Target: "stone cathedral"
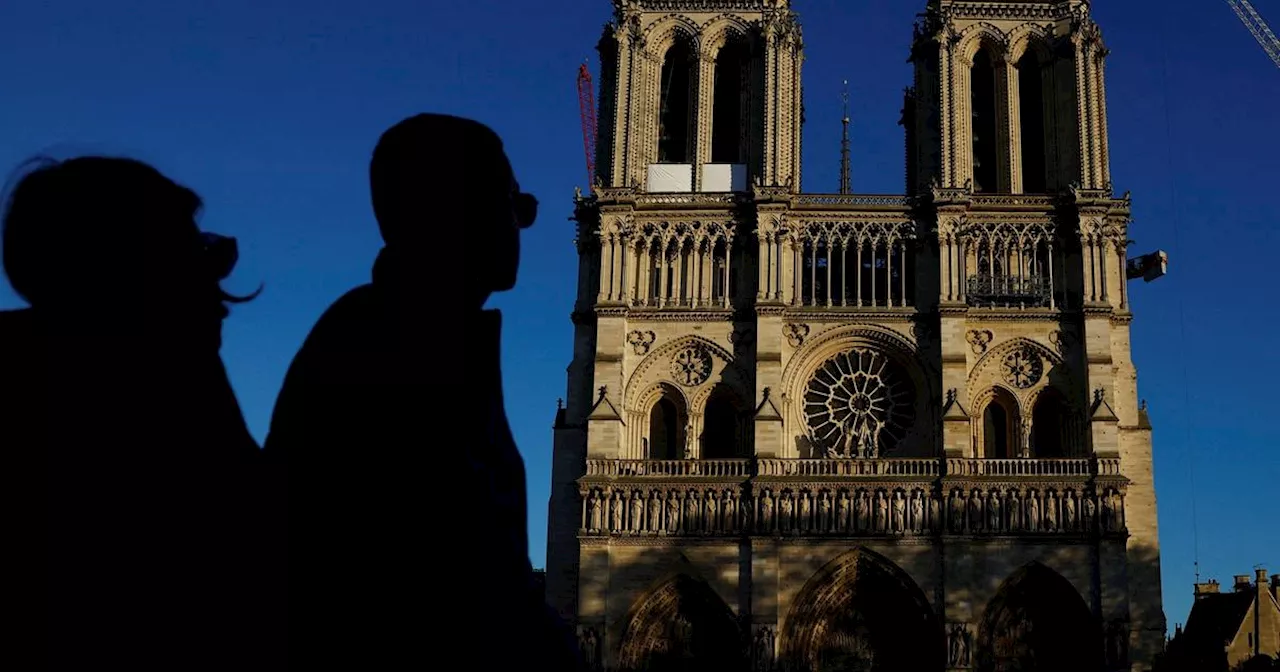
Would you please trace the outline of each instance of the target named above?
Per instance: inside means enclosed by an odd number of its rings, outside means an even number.
[[[595,186],[576,200],[579,275],[567,400],[556,419],[546,581],[548,602],[576,627],[585,656],[596,670],[806,671],[1108,671],[1147,669],[1164,640],[1150,423],[1137,397],[1126,267],[1130,200],[1114,195],[1110,178],[1104,65],[1107,50],[1085,0],[927,1],[909,48],[915,76],[904,97],[905,194],[806,193],[801,178],[803,31],[789,0],[613,0],[615,13],[602,38]]]

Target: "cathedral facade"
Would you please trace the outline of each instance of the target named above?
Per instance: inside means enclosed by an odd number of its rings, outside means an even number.
[[[577,199],[579,274],[567,402],[556,420],[548,538],[547,601],[578,630],[584,653],[597,670],[1144,670],[1164,641],[1150,426],[1139,403],[1131,354],[1126,265],[1130,198],[1114,196],[1109,173],[1103,40],[1084,0],[984,2],[929,0],[909,46],[915,77],[904,98],[907,182],[904,195],[821,194],[800,189],[802,32],[789,0],[614,0],[615,14],[603,37],[595,187]]]

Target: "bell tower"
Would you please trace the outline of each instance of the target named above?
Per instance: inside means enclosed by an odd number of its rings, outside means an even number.
[[[931,0],[916,29],[910,57],[915,66],[915,85],[907,90],[904,124],[907,128],[909,193],[923,193],[933,182],[944,188],[968,188],[975,193],[1024,194],[1060,193],[1073,185],[1086,190],[1105,190],[1109,187],[1104,62],[1107,52],[1097,25],[1090,17],[1088,0],[1007,3],[997,11],[986,11],[983,4],[956,0]]]
[[[799,187],[801,126],[801,89],[802,37],[789,0],[614,0],[615,15],[598,44],[603,67],[596,180],[604,187],[631,187],[647,193],[709,192],[747,192],[752,182]]]

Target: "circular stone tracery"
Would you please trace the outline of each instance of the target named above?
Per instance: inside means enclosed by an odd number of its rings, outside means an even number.
[[[1017,349],[1005,356],[1002,366],[1006,382],[1020,389],[1026,389],[1036,384],[1041,378],[1043,374],[1043,361],[1039,353],[1029,347],[1024,346]]]
[[[678,351],[672,360],[671,371],[675,380],[684,386],[693,387],[701,384],[709,378],[712,367],[712,359],[705,349],[695,345],[691,345]]]
[[[915,390],[905,369],[896,361],[878,351],[859,348],[842,353],[826,361],[807,384],[804,400],[804,412],[815,450],[815,455],[824,454],[830,457],[878,457],[891,451],[905,437],[914,414]]]

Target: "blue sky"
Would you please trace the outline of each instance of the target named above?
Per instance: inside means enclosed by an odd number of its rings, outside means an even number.
[[[515,0],[382,0],[298,3],[294,0],[21,0],[0,3],[0,172],[41,151],[60,157],[92,152],[137,156],[198,191],[207,203],[203,226],[239,237],[242,262],[227,288],[242,292],[266,283],[259,300],[236,308],[227,324],[224,354],[251,429],[261,440],[285,368],[317,316],[345,290],[366,280],[379,242],[368,203],[366,160],[381,130],[416,111],[443,111],[480,118],[504,135],[523,186],[543,201],[541,221],[524,235],[526,256],[518,289],[493,302],[505,311],[505,371],[510,419],[528,464],[531,554],[542,565],[553,416],[571,354],[570,309],[577,271],[570,214],[573,187],[585,181],[574,74],[584,58],[599,72],[593,47],[610,10],[608,0],[543,0],[536,14]],[[1172,256],[1170,275],[1151,285],[1132,284],[1134,354],[1153,421],[1166,605],[1171,627],[1188,613],[1197,535],[1201,570],[1225,581],[1261,562],[1280,572],[1280,542],[1274,523],[1280,440],[1273,381],[1280,378],[1280,351],[1274,347],[1275,250],[1280,249],[1280,129],[1280,74],[1222,1],[1168,0],[1155,15],[1147,3],[1100,1],[1094,9],[1111,49],[1108,77],[1114,183],[1133,192],[1135,252],[1163,248]],[[804,188],[834,192],[838,179],[841,79],[850,80],[853,120],[853,180],[855,192],[894,193],[903,187],[903,145],[898,120],[912,20],[925,0],[797,0],[807,41]],[[6,286],[0,286],[0,308],[22,305]],[[1262,0],[1259,8],[1280,26],[1280,7]]]

